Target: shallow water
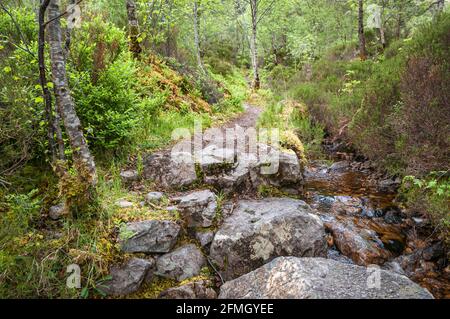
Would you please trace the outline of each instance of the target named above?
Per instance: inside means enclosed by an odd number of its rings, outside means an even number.
[[[332,165],[314,161],[306,170],[305,175],[306,183],[305,187],[306,201],[319,212],[320,216],[330,233],[330,245],[328,257],[339,261],[365,265],[374,263],[382,266],[414,252],[408,246],[409,235],[415,226],[411,226],[412,220],[402,212],[395,202],[396,194],[379,191],[369,169],[355,170],[353,163],[336,162]],[[449,298],[449,279],[442,268],[438,271],[435,266],[434,270],[418,275],[414,274],[409,277],[428,289],[438,298]],[[424,262],[418,259],[419,263]]]

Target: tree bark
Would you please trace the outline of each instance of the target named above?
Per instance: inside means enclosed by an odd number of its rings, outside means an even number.
[[[44,27],[45,19],[45,13],[49,4],[50,0],[43,0],[39,8],[38,21],[39,25],[38,40],[38,50],[39,72],[39,80],[43,93],[45,109],[46,118],[48,127],[47,130],[47,139],[48,141],[50,154],[52,158],[52,163],[55,163],[57,158],[56,152],[56,145],[54,137],[56,130],[54,124],[54,120],[52,106],[52,101],[51,94],[48,88],[46,75],[45,64],[45,25]]]
[[[383,0],[381,5],[380,20],[380,40],[382,45],[383,51],[386,49],[386,40],[384,24],[384,15],[386,3]]]
[[[198,12],[198,1],[194,1],[193,7],[194,27],[194,38],[196,54],[198,69],[203,73],[205,73],[205,71],[202,60],[201,55],[200,42],[200,38],[199,34],[200,24]]]
[[[130,50],[135,58],[138,58],[142,51],[142,48],[138,39],[140,34],[140,30],[136,10],[136,5],[134,0],[126,0],[127,13],[128,19],[129,32],[130,42],[129,44]]]
[[[359,43],[360,59],[363,61],[367,59],[366,46],[366,41],[364,31],[364,2],[363,0],[359,0],[358,19],[358,27]]]
[[[81,123],[75,111],[75,105],[69,88],[66,70],[66,66],[62,44],[62,31],[59,17],[60,13],[59,4],[59,0],[50,0],[48,11],[48,19],[53,21],[48,26],[51,65],[57,108],[64,122],[64,126],[66,131],[73,154],[73,158],[74,164],[82,180],[91,186],[95,186],[97,181],[96,167],[94,159],[89,150],[81,127]]]
[[[64,146],[58,113],[55,109],[55,116],[53,113],[52,99],[50,91],[47,84],[47,79],[45,63],[45,14],[51,0],[42,0],[39,7],[38,16],[39,29],[38,36],[38,53],[39,75],[39,82],[42,88],[45,107],[45,111],[48,128],[47,131],[47,136],[50,154],[52,159],[52,165],[55,165],[57,160],[65,160]],[[54,139],[56,134],[56,140]]]
[[[251,48],[251,57],[252,65],[254,76],[252,87],[254,90],[258,90],[260,87],[260,81],[258,63],[258,56],[257,35],[258,13],[258,0],[250,0],[251,15],[252,21],[252,25]]]
[[[70,52],[71,40],[72,30],[68,23],[65,34],[65,50],[66,60],[68,57]],[[71,12],[67,13],[69,14],[69,19],[74,10],[75,10],[74,7],[76,3],[76,0],[69,0],[69,5],[72,6]],[[74,22],[73,20],[72,23]]]

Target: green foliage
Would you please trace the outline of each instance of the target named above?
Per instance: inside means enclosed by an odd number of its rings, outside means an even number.
[[[82,29],[76,33],[73,40],[74,44],[71,53],[73,64],[72,72],[70,74],[77,111],[87,136],[89,142],[95,150],[101,151],[106,149],[111,150],[116,149],[120,145],[126,144],[131,140],[132,128],[137,124],[136,95],[134,90],[136,67],[131,55],[127,50],[125,33],[110,23],[104,22],[97,17],[88,23],[84,24]]]
[[[77,105],[77,110],[91,145],[97,149],[113,149],[122,144],[127,143],[131,137],[132,128],[137,124],[136,94],[133,89],[135,69],[134,63],[128,53],[124,53],[114,62],[102,71],[96,83],[92,83],[89,75],[85,73],[78,73],[79,77],[75,79],[79,84],[74,90],[74,94]]]
[[[276,128],[280,129],[281,133],[282,144],[286,144],[287,147],[299,152],[299,158],[303,160],[304,152],[308,158],[315,158],[321,156],[321,146],[324,136],[324,131],[322,127],[312,122],[307,113],[306,108],[302,105],[288,100],[277,102],[272,101],[268,104],[258,120],[258,126],[262,128]],[[293,135],[299,138],[300,142],[294,140]],[[302,145],[293,145],[300,143]]]
[[[44,113],[40,87],[36,86],[38,70],[37,55],[37,44],[35,40],[37,36],[37,30],[34,20],[34,14],[24,8],[19,9],[11,9],[11,14],[23,30],[20,34],[14,26],[10,16],[0,9],[0,76],[2,84],[0,88],[0,151],[2,158],[0,162],[0,176],[5,172],[10,173],[24,165],[28,160],[36,158],[43,159],[46,147]],[[25,42],[28,38],[29,42]]]
[[[424,178],[418,178],[414,176],[406,176],[403,181],[402,187],[400,193],[402,198],[404,198],[409,209],[427,213],[438,227],[441,233],[448,242],[450,239],[450,216],[448,213],[450,210],[450,180],[447,172],[433,172]]]

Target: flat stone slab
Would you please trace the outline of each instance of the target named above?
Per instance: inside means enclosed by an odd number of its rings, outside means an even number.
[[[379,269],[377,274],[372,269],[321,258],[308,258],[280,257],[258,269],[223,285],[220,290],[219,298],[224,299],[434,299],[430,293],[404,276],[391,272]]]
[[[206,259],[198,248],[192,244],[183,246],[170,253],[164,255],[157,260],[156,265],[156,275],[166,278],[174,279],[181,281],[198,275],[203,267],[206,265]]]
[[[190,154],[186,153],[174,153],[168,152],[166,153],[158,153],[147,156],[144,161],[144,177],[155,182],[160,186],[167,189],[177,189],[190,186],[197,181],[197,177],[194,160],[193,162]]]
[[[153,220],[148,221],[128,223],[121,231],[119,235],[119,240],[123,251],[127,253],[166,253],[170,251],[176,243],[181,227],[176,223],[172,221],[162,220]]]
[[[154,260],[150,260],[135,258],[133,258],[123,265],[119,266],[114,266],[111,270],[111,280],[104,283],[98,288],[108,295],[118,296],[127,295],[138,291],[142,284],[148,273],[155,264]]]
[[[158,298],[161,299],[191,299],[189,300],[196,299],[217,299],[217,294],[212,288],[212,283],[207,280],[200,280],[202,281],[197,281],[186,284],[179,287],[171,288],[161,293]]]

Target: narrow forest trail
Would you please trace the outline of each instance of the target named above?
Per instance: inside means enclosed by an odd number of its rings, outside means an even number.
[[[221,126],[208,129],[178,143],[175,147],[181,150],[191,150],[201,141],[201,157],[194,156],[195,163],[176,160],[178,155],[187,156],[185,151],[174,151],[174,147],[149,155],[144,161],[144,178],[155,182],[157,187],[144,198],[153,208],[164,196],[170,200],[164,209],[170,213],[178,212],[181,219],[145,220],[127,224],[127,231],[135,235],[118,238],[125,253],[145,253],[153,256],[151,268],[155,275],[180,281],[197,276],[203,267],[209,267],[212,277],[161,292],[159,298],[215,298],[218,288],[220,298],[267,297],[282,298],[331,297],[339,293],[350,298],[429,298],[428,293],[398,274],[407,276],[433,292],[436,297],[448,297],[448,279],[438,272],[440,256],[440,244],[430,245],[418,232],[421,220],[408,217],[394,203],[396,181],[377,179],[369,163],[355,161],[353,154],[340,151],[333,144],[328,152],[328,161],[312,161],[302,170],[299,160],[293,152],[282,151],[273,158],[274,147],[259,143],[256,150],[240,153],[239,143],[246,143],[247,137],[244,131],[255,129],[263,108],[246,103],[244,112]],[[381,287],[374,291],[366,287],[368,268],[375,264],[381,266],[383,274]],[[113,294],[122,294],[123,278],[113,273],[113,280],[108,289]],[[283,280],[267,291],[267,276],[280,276]],[[311,292],[300,290],[294,284],[312,280]],[[269,174],[261,173],[262,168],[272,164],[275,158],[278,170]],[[235,129],[232,143],[226,141],[225,131]],[[185,235],[193,245],[179,240],[180,233]],[[427,264],[421,264],[418,259],[428,253]],[[328,269],[329,278],[317,272],[321,269]],[[260,150],[270,150],[263,156],[259,155]],[[270,190],[268,195],[261,192],[261,188]],[[282,286],[294,285],[286,290]]]

